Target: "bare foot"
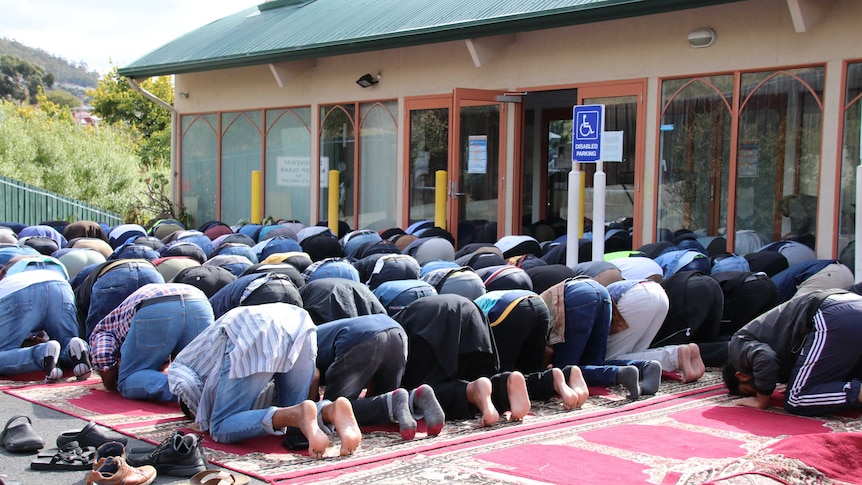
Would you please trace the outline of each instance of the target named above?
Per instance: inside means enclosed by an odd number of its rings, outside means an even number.
[[[691,365],[695,372],[696,380],[703,376],[705,373],[706,368],[704,363],[702,359],[699,347],[696,343],[690,343],[688,345],[691,352]]]
[[[568,386],[573,389],[578,396],[578,400],[575,409],[580,409],[589,397],[589,389],[586,383],[581,370],[578,366],[572,365],[570,368],[570,373],[568,381]]]
[[[525,379],[522,372],[514,371],[509,374],[506,385],[510,406],[511,420],[520,420],[530,412],[531,404],[526,385]]]
[[[341,442],[340,455],[343,456],[351,455],[359,445],[361,440],[361,432],[354,415],[350,401],[343,397],[340,397],[331,403],[324,406],[321,411],[324,422],[333,424],[340,438]]]
[[[576,408],[578,401],[578,394],[566,383],[565,376],[562,370],[558,368],[552,368],[551,370],[554,384],[554,389],[563,401],[564,408],[568,410]]]
[[[682,373],[683,382],[693,382],[702,377],[705,371],[705,367],[700,356],[699,349],[695,343],[678,345],[678,355],[679,367]]]
[[[317,408],[314,402],[307,400],[296,405],[278,409],[274,414],[272,420],[273,428],[278,429],[290,426],[298,428],[309,442],[308,452],[310,457],[315,458],[322,458],[326,450],[330,443],[328,436],[322,431],[318,425],[317,416]]]
[[[468,402],[479,408],[481,415],[479,426],[491,426],[495,424],[499,421],[499,414],[491,400],[492,384],[488,378],[482,377],[474,381],[468,383],[466,393]]]

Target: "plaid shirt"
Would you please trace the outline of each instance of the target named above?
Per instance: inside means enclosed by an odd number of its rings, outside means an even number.
[[[151,298],[175,295],[182,295],[188,299],[207,300],[206,295],[200,290],[192,285],[177,283],[167,283],[163,284],[146,284],[131,294],[116,308],[97,323],[89,339],[90,351],[93,367],[99,370],[105,370],[117,366],[121,347],[128,333],[134,316],[140,303]]]

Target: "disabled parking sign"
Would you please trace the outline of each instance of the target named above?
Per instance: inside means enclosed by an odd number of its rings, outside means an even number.
[[[576,163],[593,163],[601,160],[601,152],[602,136],[604,129],[604,105],[576,105],[573,109],[573,138],[572,161]]]

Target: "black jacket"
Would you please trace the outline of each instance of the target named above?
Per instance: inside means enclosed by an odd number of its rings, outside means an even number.
[[[786,383],[806,337],[813,325],[813,317],[823,300],[830,295],[848,292],[840,289],[829,289],[809,293],[798,296],[770,310],[748,323],[734,334],[729,344],[729,362],[740,372],[753,376],[755,388],[759,394],[772,394],[778,382]]]

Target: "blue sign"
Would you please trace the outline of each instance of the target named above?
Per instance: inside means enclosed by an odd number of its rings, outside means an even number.
[[[601,152],[602,134],[604,130],[604,105],[578,105],[573,107],[573,138],[572,161],[576,163],[588,163],[601,161]]]

